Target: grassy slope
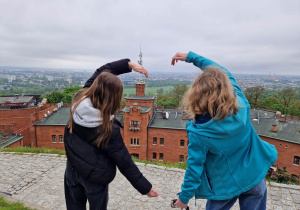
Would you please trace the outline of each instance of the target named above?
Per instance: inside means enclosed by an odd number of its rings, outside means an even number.
[[[25,207],[22,203],[18,202],[10,202],[6,201],[3,197],[2,198],[0,193],[0,210],[32,210],[31,208]]]

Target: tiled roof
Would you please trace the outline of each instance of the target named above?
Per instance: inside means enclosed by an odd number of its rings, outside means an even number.
[[[125,98],[125,99],[129,99],[130,101],[130,99],[135,100],[153,100],[156,98],[153,96],[148,96],[150,95],[142,96],[130,95],[126,97]]]
[[[23,136],[18,135],[16,136],[17,135],[12,135],[0,133],[0,147],[2,147],[3,148],[8,146],[24,138],[23,137]],[[4,138],[2,137],[6,136],[6,138]]]
[[[137,107],[141,109],[141,113],[145,113],[149,112],[152,108],[153,107],[139,106]],[[130,112],[130,110],[129,109],[133,106],[125,106],[122,111],[125,112]]]
[[[0,97],[0,103],[3,104],[1,103],[6,103],[6,101],[9,101],[9,103],[29,103],[33,98],[33,96],[18,96],[8,97],[2,96],[4,97]]]
[[[281,140],[298,144],[300,144],[300,121],[298,120],[289,120],[287,118],[285,122],[280,122],[278,118],[275,118],[275,114],[276,113],[272,112],[257,110],[251,110],[251,122],[258,135],[275,139]],[[272,125],[277,125],[277,131],[275,132],[272,131]]]
[[[123,126],[124,120],[123,115],[123,111],[122,110],[117,114],[115,116],[121,123]]]
[[[169,113],[169,115],[168,119],[163,119],[163,117],[162,110],[157,110],[153,119],[148,126],[150,128],[160,128],[177,129],[181,129],[185,130],[186,129],[186,125],[188,121],[187,119],[183,121],[182,116],[183,110],[167,110],[165,109],[164,111]],[[187,118],[187,114],[186,117]]]
[[[42,121],[36,124],[37,125],[66,125],[68,122],[70,118],[70,107],[61,107],[57,112],[53,112],[52,115],[48,116],[48,117],[43,119]]]
[[[261,136],[267,137],[289,142],[300,144],[300,121],[292,120],[286,120],[286,122],[279,122],[279,118],[275,118],[275,113],[273,112],[259,110],[251,110],[250,119],[251,117],[251,122],[257,133]],[[162,110],[156,110],[153,118],[147,127],[151,128],[181,129],[185,131],[188,120],[183,120],[182,117],[183,110],[175,110],[171,109],[169,110],[165,109],[164,111],[169,113],[169,119],[163,119]],[[70,116],[70,107],[62,107],[56,112],[46,118],[42,121],[35,125],[65,125],[68,123]],[[129,112],[129,106],[127,106],[116,115],[116,117],[123,125],[123,112]],[[152,107],[137,106],[141,108],[141,113],[146,113],[150,111]],[[272,132],[272,127],[273,123],[277,125],[277,132]]]

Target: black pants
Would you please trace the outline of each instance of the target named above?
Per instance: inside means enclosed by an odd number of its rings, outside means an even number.
[[[66,205],[68,210],[86,210],[86,203],[88,199],[88,203],[89,201],[90,210],[106,210],[108,201],[108,185],[104,185],[96,184],[89,182],[77,173],[73,169],[68,163],[66,168],[64,181],[65,195]]]

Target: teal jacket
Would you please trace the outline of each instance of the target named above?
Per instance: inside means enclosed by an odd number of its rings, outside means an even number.
[[[237,114],[227,117],[223,120],[211,120],[203,124],[196,124],[192,121],[189,121],[186,126],[189,141],[188,148],[187,168],[179,197],[182,202],[186,204],[192,197],[216,200],[223,200],[230,199],[240,194],[249,190],[259,183],[265,176],[269,168],[277,160],[277,152],[274,146],[260,139],[253,127],[250,121],[250,106],[248,101],[237,84],[232,74],[223,67],[212,61],[196,54],[190,51],[185,61],[193,64],[203,70],[209,66],[216,66],[227,74],[231,82],[239,104],[239,110]]]

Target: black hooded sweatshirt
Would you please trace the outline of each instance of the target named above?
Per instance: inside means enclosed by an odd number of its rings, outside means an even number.
[[[67,124],[65,129],[64,138],[65,147],[68,163],[78,173],[89,181],[98,184],[109,184],[114,178],[116,174],[116,165],[121,173],[125,176],[135,189],[137,189],[141,194],[145,195],[151,190],[152,186],[150,182],[144,177],[132,160],[130,155],[123,141],[120,131],[121,124],[115,117],[112,130],[112,135],[106,147],[97,148],[93,143],[101,133],[97,132],[97,127],[90,128],[82,126],[73,122],[73,131],[71,134]],[[85,83],[84,88],[89,88],[98,75],[105,70],[109,70],[112,74],[119,75],[125,73],[132,72],[128,65],[129,59],[124,59],[106,64],[95,71],[91,78]]]

